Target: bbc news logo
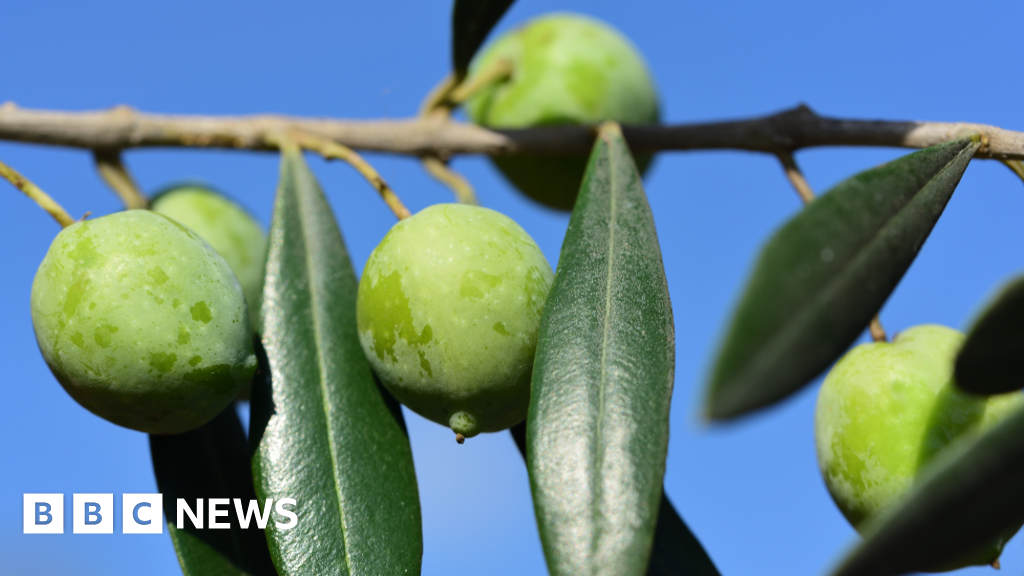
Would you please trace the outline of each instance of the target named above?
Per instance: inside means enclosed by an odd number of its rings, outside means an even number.
[[[179,498],[176,503],[176,528],[186,529],[186,517],[195,529],[229,529],[232,523],[223,519],[230,517],[232,503],[240,527],[247,530],[251,524],[263,530],[271,519],[271,510],[286,521],[275,520],[276,527],[281,530],[289,530],[297,525],[298,517],[292,509],[297,505],[295,499],[283,498],[275,503],[273,499],[266,499],[261,511],[258,501],[249,501],[245,508],[241,499],[216,498],[204,499],[197,499],[193,507],[185,499]],[[74,534],[114,534],[114,494],[79,494],[75,493],[72,499],[72,525]],[[163,534],[163,502],[161,494],[122,494],[121,534]],[[23,509],[23,534],[64,534],[64,493],[51,494],[24,494]]]

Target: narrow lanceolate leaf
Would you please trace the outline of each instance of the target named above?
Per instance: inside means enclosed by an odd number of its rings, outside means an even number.
[[[720,576],[716,567],[698,540],[685,523],[663,491],[661,498],[651,555],[646,576]],[[523,458],[527,460],[526,433],[525,422],[511,428],[511,434]]]
[[[179,562],[185,575],[210,576],[276,575],[270,556],[264,531],[253,522],[243,529],[234,511],[236,498],[245,511],[255,497],[247,441],[235,408],[232,404],[209,423],[195,430],[181,434],[150,437],[150,446],[158,488],[163,496],[163,510]],[[214,499],[223,499],[217,510],[228,513],[218,518],[219,522],[230,524],[228,529],[212,529],[204,523],[209,519],[208,507]],[[204,521],[202,529],[196,527],[187,514],[183,514],[182,529],[177,526],[177,499],[183,499],[191,511]],[[200,500],[204,508],[197,513]]]
[[[528,421],[528,465],[539,527],[549,569],[552,575],[638,575],[646,573],[660,504],[668,436],[668,419],[674,367],[674,329],[669,294],[654,224],[637,168],[616,124],[603,125],[588,164],[582,188],[569,224],[555,277],[541,322]]]
[[[1024,277],[1015,280],[1007,285],[981,315],[969,332],[967,338],[956,359],[955,372],[956,381],[963,390],[979,394],[1000,394],[1024,388]]]
[[[458,78],[464,77],[473,57],[495,25],[515,0],[455,0],[452,19],[452,47],[453,69]]]
[[[876,520],[867,529],[864,542],[853,551],[834,572],[833,576],[894,576],[920,570],[933,571],[963,558],[976,558],[979,551],[990,550],[996,542],[1005,542],[1024,522],[1024,497],[1020,494],[1024,481],[1024,410],[1020,410],[987,431],[975,441],[966,442],[956,446],[940,459],[901,504]]]
[[[357,282],[342,237],[326,199],[297,149],[286,149],[282,157],[281,176],[272,220],[263,306],[263,340],[270,373],[269,381],[254,384],[251,440],[254,444],[253,470],[259,498],[294,499],[298,525],[285,529],[276,522],[268,526],[268,538],[274,563],[282,575],[348,575],[419,574],[422,549],[420,510],[410,447],[400,414],[379,389],[357,339],[355,312]]]
[[[706,410],[711,418],[722,419],[738,416],[781,400],[819,375],[855,341],[894,290],[940,216],[981,140],[975,136],[936,146],[909,155],[846,180],[816,200],[774,234],[762,252],[719,351],[711,381]]]

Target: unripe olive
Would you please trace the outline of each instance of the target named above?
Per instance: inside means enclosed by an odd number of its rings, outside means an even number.
[[[953,362],[964,336],[956,330],[936,325],[921,325],[904,331],[891,343],[881,342],[858,345],[835,364],[821,387],[816,408],[815,425],[818,460],[827,488],[841,511],[854,527],[861,531],[869,520],[904,497],[924,469],[953,444],[989,428],[1024,405],[1024,395],[1020,392],[991,396],[977,396],[959,390],[953,378]],[[1005,543],[1020,528],[1018,524],[987,548],[947,566],[918,567],[925,570],[944,571],[971,565],[988,565],[998,558]]]
[[[242,384],[250,380],[256,367],[247,309],[242,291],[226,261],[194,232],[167,217],[145,210],[130,210],[70,225],[55,238],[36,274],[31,291],[31,315],[41,353],[56,378],[76,401],[97,415],[122,426],[149,433],[176,433],[193,429],[209,421],[233,400]]]
[[[259,323],[266,249],[266,239],[262,226],[245,209],[216,191],[199,185],[182,185],[169,188],[155,195],[150,206],[151,210],[169,217],[186,226],[198,234],[227,261],[243,290],[249,309],[249,317],[255,330]]]
[[[543,126],[589,124],[611,119],[626,124],[656,123],[659,118],[658,96],[653,81],[641,56],[626,38],[607,25],[587,17],[571,14],[553,14],[540,17],[500,37],[475,58],[470,69],[470,78],[488,70],[504,58],[512,67],[511,77],[479,91],[467,101],[467,114],[474,123],[491,128],[525,128]],[[586,166],[586,157],[528,156],[495,157],[494,162],[509,181],[529,197],[551,207],[572,210]],[[650,156],[637,158],[642,169],[650,163]]]
[[[464,437],[508,428],[524,420],[529,403],[530,383],[540,317],[553,276],[550,266],[531,237],[511,219],[493,210],[469,205],[445,204],[430,207],[395,225],[371,254],[360,281],[357,302],[357,324],[360,341],[368,359],[384,385],[402,403],[424,417],[447,426]]]

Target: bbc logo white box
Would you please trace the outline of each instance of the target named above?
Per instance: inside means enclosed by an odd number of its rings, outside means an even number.
[[[64,494],[23,494],[23,534],[63,534],[64,530],[63,501],[64,503]]]
[[[124,493],[122,497],[122,534],[162,534],[163,524],[162,494],[132,494]]]
[[[114,524],[114,517],[113,494],[77,494],[73,495],[73,534],[113,534]]]

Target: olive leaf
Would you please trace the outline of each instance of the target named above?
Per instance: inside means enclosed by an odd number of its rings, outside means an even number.
[[[609,122],[601,128],[565,238],[555,276],[541,320],[528,419],[528,468],[542,542],[551,575],[646,573],[660,505],[668,436],[668,420],[674,368],[674,330],[669,294],[653,220],[638,171],[617,125]]]
[[[646,576],[674,576],[682,574],[689,576],[720,576],[719,572],[699,541],[683,520],[663,490],[661,498],[651,554]],[[513,427],[510,432],[525,462],[527,458],[526,426],[524,422]]]
[[[255,500],[247,440],[233,403],[211,421],[196,430],[174,435],[150,435],[149,442],[157,484],[163,498],[163,509],[171,539],[184,574],[196,574],[221,576],[246,575],[257,576],[277,574],[271,560],[264,531],[253,523],[245,529],[241,527],[233,510],[234,499],[238,499],[245,510]],[[212,498],[229,499],[228,514],[221,522],[230,522],[230,528],[221,530],[197,529],[185,515],[182,529],[177,528],[177,501],[183,498],[194,513],[199,499],[208,504]]]
[[[1007,284],[988,306],[971,328],[956,360],[955,369],[956,382],[964,390],[978,394],[1000,394],[1024,388],[1024,276]]]
[[[297,525],[287,530],[270,523],[267,530],[272,558],[282,575],[348,574],[352,575],[419,574],[422,552],[422,537],[419,499],[409,443],[398,406],[378,386],[357,339],[355,316],[357,281],[341,235],[326,199],[298,149],[286,147],[282,155],[281,174],[272,220],[262,314],[269,379],[254,382],[250,441],[254,448],[253,470],[258,498],[296,499]]]
[[[515,0],[455,0],[452,17],[452,59],[453,69],[457,78],[464,78],[473,57],[493,28]]]
[[[707,398],[707,414],[715,420],[735,417],[784,399],[820,374],[854,342],[887,299],[913,261],[948,202],[971,158],[980,145],[979,137],[969,137],[919,151],[850,178],[813,202],[775,233],[762,252],[717,355]]]
[[[894,576],[931,567],[940,567],[988,548],[1003,535],[1020,527],[1024,520],[1024,500],[1020,492],[1024,479],[1024,410],[1019,410],[976,438],[958,444],[932,464],[904,500],[871,522],[865,530],[865,540],[842,561],[832,576]]]

